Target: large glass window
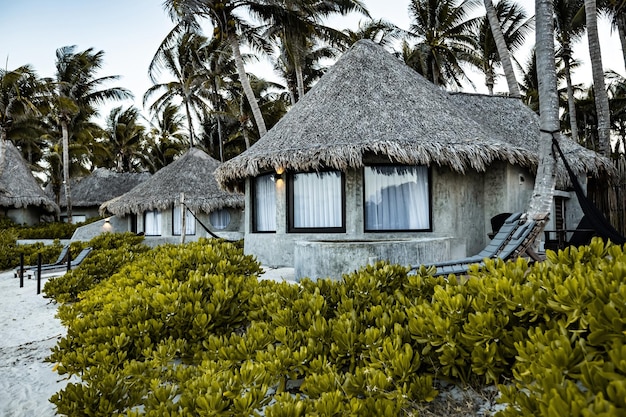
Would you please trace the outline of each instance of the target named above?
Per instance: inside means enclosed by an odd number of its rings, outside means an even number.
[[[345,230],[344,222],[343,185],[343,179],[341,173],[337,171],[305,173],[299,173],[291,175],[290,200],[290,231],[311,231],[321,229],[340,232]]]
[[[428,176],[428,169],[424,166],[369,166],[364,168],[365,231],[410,230],[430,230],[430,210]]]
[[[173,209],[173,235],[181,236],[182,228],[182,211],[180,205],[175,205]],[[196,231],[196,222],[195,218],[191,212],[186,208],[185,223],[185,235],[195,235]]]
[[[147,236],[161,236],[161,214],[159,210],[149,211],[145,212],[144,217],[144,234]]]
[[[209,218],[211,225],[215,228],[219,230],[223,230],[230,224],[231,218],[229,210],[225,208],[217,210],[210,213]]]
[[[254,223],[254,231],[259,232],[272,232],[276,231],[276,193],[275,180],[273,175],[269,174],[256,177],[254,183],[253,201],[254,205],[253,209]]]

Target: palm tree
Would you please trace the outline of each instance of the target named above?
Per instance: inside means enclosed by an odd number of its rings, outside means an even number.
[[[577,115],[574,94],[571,77],[572,53],[572,44],[581,38],[584,32],[585,28],[583,0],[555,0],[555,26],[557,39],[561,46],[559,55],[562,57],[565,69],[565,77],[567,85],[568,112],[570,123],[571,136],[575,140],[579,139],[577,124]]]
[[[146,128],[139,123],[139,112],[136,108],[132,107],[125,109],[121,107],[117,107],[112,109],[106,121],[105,138],[110,157],[110,164],[114,167],[117,172],[135,172],[140,170],[141,164],[141,150],[140,146],[143,140]]]
[[[33,70],[30,66],[22,66],[12,71],[0,69],[0,143],[3,143],[11,137],[10,132],[16,132],[19,123],[30,119],[32,115],[36,115],[40,114],[39,104],[37,100],[41,93],[43,86]],[[5,148],[0,145],[0,153]],[[0,162],[4,156],[0,154]]]
[[[364,22],[359,21],[356,32],[346,28],[343,32],[348,36],[348,46],[352,45],[358,41],[364,39],[368,39],[382,46],[391,47],[394,42],[401,37],[403,31],[395,25],[382,19],[374,20],[371,19]]]
[[[263,136],[267,130],[262,114],[246,73],[240,45],[242,37],[256,47],[269,52],[269,48],[259,36],[255,28],[242,18],[238,16],[237,11],[242,11],[249,16],[258,2],[243,0],[226,1],[222,0],[165,0],[164,6],[173,20],[177,22],[192,22],[195,27],[199,27],[201,18],[207,18],[214,26],[214,36],[228,44],[232,51],[236,66],[246,97],[250,104],[252,112],[259,130],[259,135]]]
[[[166,107],[180,100],[184,109],[187,120],[190,146],[193,147],[195,138],[193,126],[193,115],[197,116],[202,113],[210,94],[201,84],[206,80],[203,72],[202,59],[197,53],[207,44],[207,38],[199,34],[187,31],[178,35],[176,43],[165,49],[160,49],[155,56],[148,75],[155,81],[160,72],[165,70],[174,76],[174,80],[155,84],[146,91],[143,98],[144,107],[154,95],[160,94],[150,106],[150,111],[158,113]]]
[[[472,31],[477,18],[468,19],[468,15],[478,4],[478,0],[463,0],[457,5],[455,0],[410,0],[409,11],[412,19],[409,31],[412,38],[416,39],[418,43],[413,49],[412,55],[407,55],[407,63],[424,75],[437,85],[455,84],[458,88],[462,86],[462,80],[471,82],[460,64],[467,63],[477,66],[478,58],[475,53],[476,41]]]
[[[520,97],[520,92],[511,61],[508,43],[507,43],[503,33],[503,29],[501,26],[501,22],[491,0],[484,0],[484,4],[492,35],[504,71],[508,86],[510,95],[514,97]]]
[[[597,9],[595,0],[584,0],[585,13],[590,56],[591,60],[594,92],[597,111],[598,123],[599,152],[603,155],[610,156],[610,115],[608,97],[606,90],[602,62],[602,58],[597,25]]]
[[[178,156],[182,154],[187,147],[188,139],[185,132],[185,118],[178,112],[178,108],[173,105],[166,105],[161,112],[157,114],[149,121],[150,127],[149,131],[143,138],[141,146],[140,156],[143,162],[143,166],[147,168],[149,172],[154,173],[173,162]]]
[[[613,28],[617,30],[622,48],[622,53],[625,66],[626,66],[626,0],[603,0],[598,4],[598,8],[609,17]]]
[[[528,19],[525,10],[509,0],[500,0],[494,8],[500,30],[506,47],[506,53],[514,54],[524,43],[528,34],[533,28],[533,18]],[[488,89],[489,94],[493,94],[493,90],[495,82],[495,67],[501,64],[500,56],[492,31],[491,25],[487,16],[480,18],[478,22],[478,35],[477,52],[480,56],[481,67],[485,77],[485,83]],[[516,79],[515,85],[519,94],[519,86]]]
[[[536,52],[537,70],[539,77],[540,137],[539,162],[533,196],[530,203],[528,212],[530,217],[535,219],[544,218],[550,213],[556,184],[556,160],[552,150],[552,137],[559,134],[559,107],[555,61],[554,32],[554,22],[553,18],[554,8],[552,0],[536,0],[535,4],[536,22]]]
[[[75,52],[75,46],[67,46],[58,49],[56,53],[56,78],[54,82],[55,90],[52,98],[54,114],[62,133],[62,157],[63,177],[66,199],[68,222],[72,221],[71,195],[70,188],[70,163],[69,158],[70,136],[78,135],[79,131],[72,130],[76,121],[86,121],[93,116],[97,115],[96,105],[102,104],[109,100],[120,100],[133,97],[128,90],[119,87],[101,88],[103,84],[119,78],[118,76],[95,77],[96,72],[100,69],[103,63],[104,51],[95,52],[90,48],[81,52]]]

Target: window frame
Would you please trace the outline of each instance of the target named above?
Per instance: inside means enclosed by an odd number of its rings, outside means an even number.
[[[181,230],[177,234],[175,229],[177,225],[176,224],[175,210],[178,208],[180,210],[180,204],[174,204],[171,211],[172,215],[172,236],[182,236],[182,209],[181,214],[180,226]],[[189,233],[185,230],[185,236],[195,236],[197,232],[197,227],[196,220],[193,214],[189,209],[185,207],[189,214],[186,217],[187,222],[186,223],[186,228],[188,224],[193,224],[193,232]],[[188,223],[189,221],[194,223]]]
[[[327,169],[323,170],[310,172],[297,172],[289,173],[287,177],[287,233],[346,233],[346,202],[345,173],[339,170]],[[294,227],[294,211],[295,207],[294,198],[294,177],[299,174],[310,174],[325,173],[327,172],[336,172],[340,174],[341,188],[341,226],[337,227],[312,227],[310,228]]]
[[[257,223],[257,206],[256,202],[257,188],[257,179],[261,177],[266,176],[270,177],[270,181],[274,182],[275,191],[274,198],[275,216],[277,213],[277,205],[276,180],[273,173],[263,173],[251,178],[250,184],[251,194],[250,198],[251,200],[251,218],[250,220],[252,233],[265,234],[271,234],[277,232],[277,223],[275,220],[274,230],[259,230]]]
[[[363,200],[362,204],[363,222],[363,229],[364,233],[383,233],[432,232],[432,217],[432,210],[433,206],[432,201],[432,170],[426,165],[393,164],[389,163],[367,163],[362,169],[362,192]],[[427,172],[428,213],[428,228],[416,229],[367,229],[367,222],[368,218],[366,200],[367,199],[366,188],[365,169],[373,167],[426,167]]]

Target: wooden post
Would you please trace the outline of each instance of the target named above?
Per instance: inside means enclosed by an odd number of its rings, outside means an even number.
[[[181,244],[185,244],[186,226],[186,207],[184,204],[184,193],[181,193],[180,199],[181,215]]]
[[[72,258],[70,250],[68,250],[67,261],[67,271],[68,273],[71,269],[71,264]]]
[[[19,276],[20,280],[20,288],[23,288],[24,284],[24,254],[22,253],[20,253],[20,272]]]
[[[37,271],[37,294],[40,294],[41,292],[41,279],[42,259],[42,254],[40,253],[38,254]]]

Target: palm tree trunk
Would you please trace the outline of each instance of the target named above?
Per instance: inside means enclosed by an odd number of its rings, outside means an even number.
[[[491,0],[484,0],[484,4],[486,9],[486,14],[489,21],[491,30],[503,68],[509,89],[509,94],[513,97],[521,97],[519,86],[516,79],[511,60],[508,48],[506,44],[496,12]]]
[[[552,205],[556,182],[556,158],[552,149],[552,135],[559,132],[558,100],[554,45],[553,0],[535,0],[536,24],[536,59],[539,85],[540,119],[540,147],[539,151],[540,159],[532,198],[529,207],[528,213],[531,218],[541,218],[549,215]]]
[[[259,137],[264,136],[267,131],[267,129],[259,106],[246,73],[240,49],[239,41],[236,35],[232,34],[228,38],[232,50],[234,59],[241,84],[252,111],[259,133]]]
[[[592,68],[593,86],[598,123],[599,151],[604,156],[610,156],[610,118],[608,98],[606,91],[602,62],[601,50],[597,26],[597,9],[595,0],[584,0],[587,29],[587,35]]]
[[[294,61],[294,68],[296,77],[297,87],[297,101],[301,100],[305,93],[304,88],[304,83],[302,67],[299,59],[295,58]]]
[[[189,106],[189,104],[187,100],[184,101],[185,110],[187,118],[189,134],[190,144],[190,148],[194,148],[194,136],[193,125],[191,116],[191,112]]]
[[[72,224],[71,188],[70,190],[69,155],[69,135],[67,121],[66,122],[62,116],[61,120],[62,134],[62,143],[63,173],[64,190],[65,192],[67,211],[66,211],[68,223]]]
[[[567,88],[568,108],[570,123],[571,135],[572,139],[578,142],[579,138],[578,134],[576,108],[571,77],[571,70],[570,66],[571,54],[571,50],[569,44],[567,45],[563,45],[563,59],[564,63]]]

